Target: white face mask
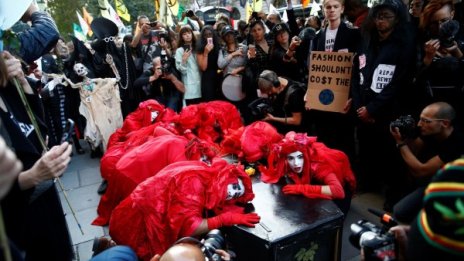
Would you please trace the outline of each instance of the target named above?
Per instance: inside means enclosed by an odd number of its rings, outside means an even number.
[[[158,111],[151,111],[151,121],[154,122],[157,117],[158,117],[159,113]]]
[[[245,188],[241,179],[240,180],[239,178],[237,183],[229,184],[227,187],[227,195],[226,200],[229,200],[237,198],[241,196],[245,193]]]
[[[73,68],[77,75],[83,77],[87,75],[88,73],[88,71],[86,67],[82,64],[80,63],[76,63],[78,64],[75,64]]]
[[[288,164],[291,170],[295,173],[299,174],[303,171],[304,161],[304,157],[302,152],[298,151],[288,154],[287,159]]]

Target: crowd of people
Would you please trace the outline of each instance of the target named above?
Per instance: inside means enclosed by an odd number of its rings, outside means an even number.
[[[11,12],[0,28],[5,31],[20,19],[33,25],[17,35],[19,49],[6,45],[0,56],[0,99],[1,134],[7,145],[0,138],[1,169],[10,174],[0,179],[3,213],[14,260],[72,260],[73,250],[54,180],[63,174],[71,159],[73,143],[77,154],[85,153],[79,141],[84,138],[90,145],[92,157],[101,156],[101,175],[106,181],[99,191],[102,195],[94,225],[109,225],[110,237],[120,246],[112,248],[115,253],[102,252],[93,259],[103,260],[120,252],[130,260],[169,260],[170,252],[185,251],[192,255],[198,251],[178,242],[181,237],[198,237],[214,229],[234,225],[255,226],[260,220],[259,213],[244,213],[244,206],[254,198],[251,175],[258,171],[262,181],[267,183],[286,182],[282,189],[283,194],[333,200],[345,215],[349,210],[352,196],[357,192],[372,191],[385,194],[384,210],[392,212],[399,221],[409,224],[428,218],[422,203],[430,204],[431,184],[439,182],[437,171],[464,154],[463,114],[464,86],[463,68],[464,28],[464,6],[449,0],[413,0],[409,3],[399,0],[380,0],[369,9],[359,0],[322,0],[322,13],[307,17],[295,17],[292,1],[287,0],[287,23],[276,13],[253,12],[248,21],[234,21],[222,14],[217,15],[214,24],[207,24],[190,11],[184,11],[181,20],[186,22],[168,26],[145,15],[138,16],[133,35],[119,37],[117,25],[105,18],[95,18],[90,26],[95,38],[85,42],[73,37],[69,43],[61,37],[52,18],[28,0],[25,6]],[[307,101],[310,55],[314,51],[353,53],[353,61],[349,95],[342,112],[321,111]],[[452,250],[431,244],[452,257],[464,255],[462,249],[453,246]],[[71,131],[72,140],[63,140],[69,118],[76,124]],[[402,237],[406,232],[402,227],[392,230]],[[230,259],[228,252],[218,251],[226,259]]]

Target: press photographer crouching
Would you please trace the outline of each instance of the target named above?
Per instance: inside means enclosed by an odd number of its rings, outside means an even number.
[[[258,76],[258,86],[262,96],[267,96],[267,101],[261,99],[262,102],[252,102],[250,108],[252,112],[261,111],[263,119],[273,125],[277,129],[279,133],[286,133],[290,131],[301,132],[305,132],[304,128],[303,117],[305,110],[303,97],[305,96],[307,85],[289,79],[277,76],[275,72],[269,70],[265,70]],[[258,104],[263,108],[256,108]],[[262,105],[266,102],[269,106]]]
[[[437,260],[463,260],[464,256],[464,248],[463,246],[464,238],[463,234],[459,232],[462,228],[462,221],[461,208],[464,197],[464,160],[462,158],[447,164],[437,172],[432,180],[425,190],[420,212],[416,215],[414,220],[408,225],[401,225],[392,227],[387,234],[388,240],[384,240],[384,245],[394,246],[394,251],[385,254],[394,254],[389,259],[390,255],[374,255],[384,253],[379,251],[372,256],[364,247],[361,253],[361,260],[422,260],[420,261]],[[367,244],[380,242],[373,239],[367,239]],[[382,247],[376,249],[381,251]]]
[[[162,49],[160,57],[154,58],[152,63],[153,65],[151,69],[144,72],[134,83],[134,87],[143,89],[147,99],[154,99],[177,112],[180,112],[182,95],[185,91],[184,85],[176,71],[171,58],[170,59]]]
[[[424,190],[437,171],[447,163],[459,158],[464,154],[464,135],[453,127],[456,114],[452,106],[444,102],[437,102],[426,106],[422,111],[417,126],[420,133],[418,137],[407,137],[414,131],[411,131],[411,119],[407,118],[400,119],[392,123],[390,131],[397,144],[397,148],[409,170],[409,176],[413,181],[415,190],[399,201],[394,207],[393,212],[395,217],[401,222],[410,223],[420,210],[423,196]],[[398,180],[398,182],[407,182],[407,180]]]

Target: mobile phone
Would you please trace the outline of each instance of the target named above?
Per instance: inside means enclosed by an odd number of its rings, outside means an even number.
[[[184,51],[186,52],[190,50],[190,45],[187,44],[183,46]]]
[[[75,125],[73,120],[71,119],[67,119],[65,127],[63,131],[62,137],[61,139],[61,143],[68,142],[69,142],[70,139],[72,135],[72,133],[74,129],[74,125]]]
[[[213,39],[210,37],[207,38],[207,43],[209,44],[213,44]]]

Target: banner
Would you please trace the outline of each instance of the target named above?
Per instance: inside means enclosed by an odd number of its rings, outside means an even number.
[[[343,109],[348,99],[351,81],[352,66],[353,54],[345,52],[330,52],[312,51],[310,54],[310,63],[308,85],[308,89],[305,96],[306,106],[317,110],[336,112],[343,112]]]
[[[130,22],[131,17],[128,11],[128,10],[123,2],[123,0],[115,0],[115,5],[118,16],[128,22]]]
[[[99,9],[100,9],[101,16],[111,20],[109,10],[110,4],[109,6],[108,0],[98,0]]]
[[[93,35],[93,33],[90,27],[91,22],[92,24],[93,18],[88,12],[84,6],[82,9],[82,15],[84,20],[87,24],[88,26],[89,24],[89,30],[88,35],[91,36]]]
[[[78,24],[73,23],[73,28],[74,36],[78,39],[85,42],[86,41],[86,37],[83,32],[81,28]]]
[[[90,27],[85,21],[79,13],[77,10],[76,13],[78,18],[82,33],[87,36],[90,29]]]

